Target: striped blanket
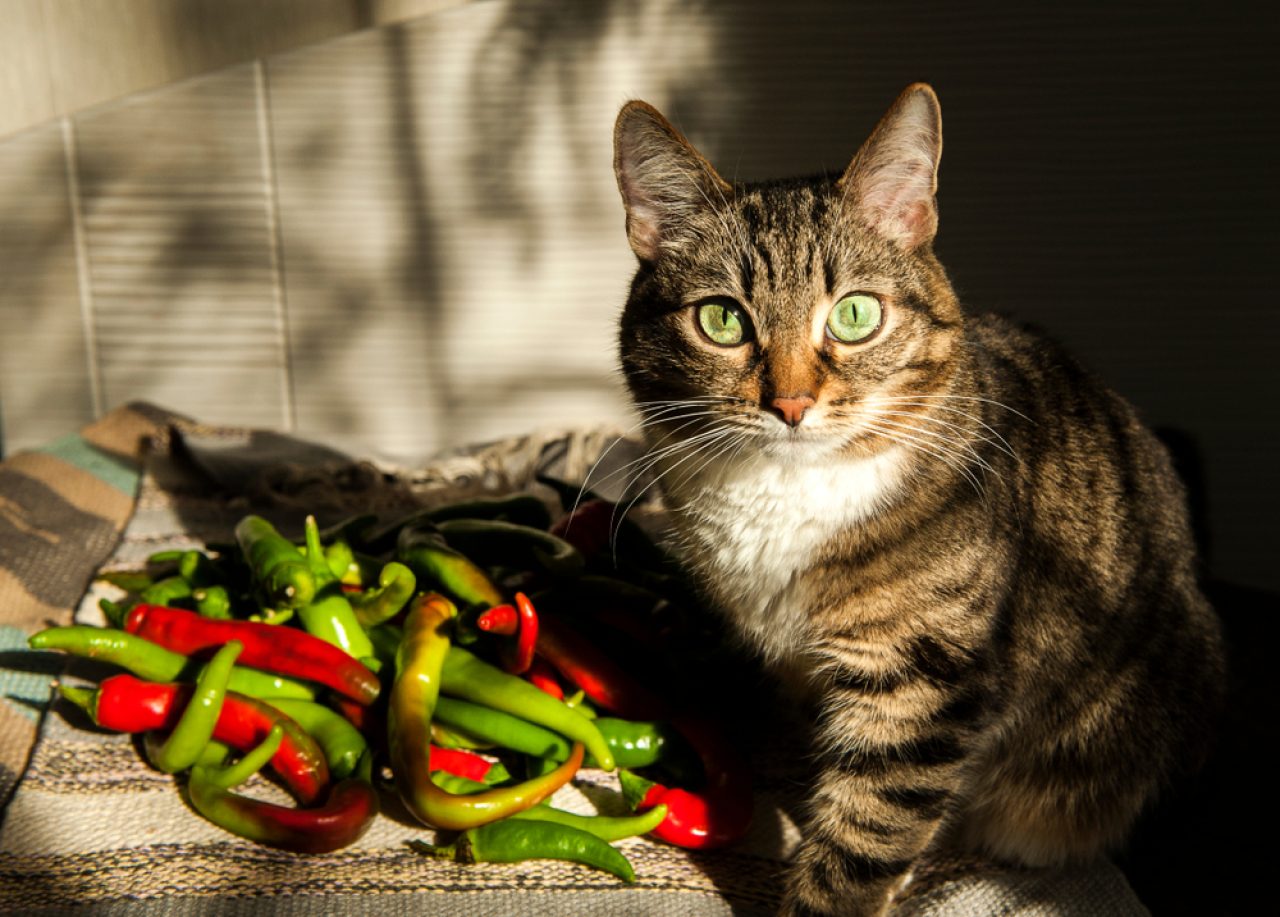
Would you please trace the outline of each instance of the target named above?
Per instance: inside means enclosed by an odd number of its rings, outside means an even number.
[[[230,836],[188,810],[177,779],[148,768],[130,737],[99,732],[67,704],[52,702],[54,680],[75,682],[102,674],[87,662],[26,651],[26,635],[52,623],[102,623],[97,602],[114,588],[93,580],[99,569],[136,567],[154,550],[229,541],[234,521],[252,510],[294,528],[305,511],[335,517],[352,512],[402,510],[470,496],[533,489],[538,472],[578,481],[617,435],[607,429],[533,435],[445,455],[421,469],[385,468],[267,432],[207,427],[148,405],[131,404],[45,449],[16,454],[0,467],[0,914],[256,914],[665,915],[764,914],[775,912],[786,861],[799,837],[795,819],[808,771],[784,707],[750,713],[760,733],[749,749],[759,785],[754,824],[749,838],[730,850],[695,854],[641,838],[619,844],[635,866],[638,881],[627,887],[603,873],[552,861],[466,867],[425,859],[410,852],[404,841],[431,834],[391,810],[352,848],[308,857],[272,850]],[[1070,870],[1024,871],[973,861],[921,865],[898,914],[1145,915],[1119,871],[1106,862]],[[588,770],[556,796],[556,804],[583,813],[617,807],[615,777]],[[619,467],[636,454],[626,442],[609,457]]]

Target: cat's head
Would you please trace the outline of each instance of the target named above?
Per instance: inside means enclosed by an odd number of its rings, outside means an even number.
[[[936,178],[941,146],[940,109],[931,88],[917,83],[903,92],[840,177],[739,185],[729,184],[655,108],[637,100],[623,107],[615,128],[615,170],[626,210],[627,238],[640,263],[621,322],[620,347],[623,370],[638,408],[665,436],[725,443],[796,458],[846,451],[866,455],[881,453],[913,434],[913,419],[953,383],[961,320],[960,308],[931,247],[937,226]]]

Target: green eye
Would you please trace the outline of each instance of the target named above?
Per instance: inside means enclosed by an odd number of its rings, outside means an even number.
[[[862,293],[855,293],[844,297],[838,301],[828,317],[827,326],[828,333],[833,339],[846,343],[854,343],[870,337],[880,326],[882,319],[882,308],[879,300],[873,295]]]
[[[743,310],[737,305],[725,302],[715,301],[697,306],[697,317],[701,330],[713,343],[723,346],[733,346],[743,343],[748,338],[748,324]]]

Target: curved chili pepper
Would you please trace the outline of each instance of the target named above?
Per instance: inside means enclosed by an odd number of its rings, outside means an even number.
[[[302,853],[324,853],[340,849],[354,843],[368,830],[378,812],[377,794],[368,782],[357,778],[348,778],[334,786],[324,804],[315,808],[292,808],[250,798],[231,792],[222,785],[217,769],[202,765],[193,768],[187,786],[191,805],[211,822],[234,834],[266,845]]]
[[[463,518],[506,521],[544,530],[550,523],[550,514],[544,502],[533,494],[517,493],[507,496],[475,498],[434,508],[425,512],[422,517],[434,523]]]
[[[607,842],[650,833],[667,818],[668,811],[666,806],[661,804],[638,815],[624,816],[581,815],[546,805],[539,805],[515,814],[512,818],[523,820],[547,821],[585,831]]]
[[[314,740],[297,724],[284,714],[254,698],[227,692],[213,732],[213,738],[239,749],[248,750],[259,744],[277,723],[283,728],[286,738],[272,760],[272,766],[296,798],[306,803],[313,801],[328,782],[328,769],[323,753]],[[193,692],[191,685],[153,683],[140,680],[131,675],[123,674],[106,678],[95,691],[60,685],[62,695],[82,708],[98,726],[116,731],[130,733],[173,729]]]
[[[600,706],[625,718],[644,720],[665,718],[669,705],[650,688],[633,677],[597,648],[586,638],[553,615],[542,615],[537,649],[566,679],[584,691],[589,698]]]
[[[539,631],[539,617],[532,603],[524,593],[516,592],[515,597],[519,620],[519,630],[514,650],[507,660],[507,671],[516,675],[526,673],[532,664]]]
[[[337,539],[329,542],[323,549],[323,554],[329,571],[345,586],[361,587],[364,583],[360,565],[351,546],[345,540]]]
[[[642,811],[663,803],[668,807],[668,816],[652,833],[657,838],[681,847],[697,849],[710,849],[730,844],[745,836],[753,814],[750,774],[724,738],[710,722],[693,717],[685,717],[678,723],[679,731],[694,748],[702,762],[707,784],[698,792],[666,787],[626,771],[620,771],[619,776],[624,794],[634,810]]]
[[[530,682],[544,692],[557,699],[563,700],[565,696],[563,689],[556,678],[553,670],[541,657],[535,657],[526,675]]]
[[[600,838],[580,829],[550,822],[518,820],[503,820],[465,831],[453,844],[440,846],[413,840],[407,842],[415,852],[428,856],[468,864],[479,862],[510,863],[536,859],[561,859],[599,868],[629,883],[634,881],[634,870],[625,856]]]
[[[581,815],[553,807],[546,801],[511,815],[510,819],[552,822],[586,831],[607,842],[611,842],[652,832],[667,816],[667,807],[661,804],[640,814],[625,816]],[[486,790],[486,785],[475,780],[452,774],[435,773],[432,779],[442,788],[459,795],[473,794]]]
[[[250,515],[241,519],[235,529],[235,537],[258,585],[263,591],[271,606],[295,608],[308,604],[314,596],[316,586],[313,574],[306,559],[292,542],[280,535],[268,521],[258,516]]]
[[[513,636],[519,631],[519,618],[515,606],[508,604],[502,604],[490,608],[479,615],[476,620],[476,625],[478,629],[487,633],[503,636]]]
[[[390,562],[383,567],[379,575],[377,586],[348,596],[358,622],[366,628],[372,628],[389,620],[399,613],[415,592],[417,584],[416,577],[408,567],[397,562]]]
[[[447,544],[442,535],[433,527],[407,526],[400,531],[396,548],[397,559],[411,569],[421,585],[433,584],[465,606],[479,605],[487,607],[503,604],[502,595],[481,568],[461,553]]]
[[[543,530],[503,521],[459,518],[440,522],[437,526],[447,543],[478,563],[508,566],[532,566],[557,576],[573,576],[581,572],[585,564],[583,557],[571,544]]]
[[[589,719],[520,678],[512,676],[485,662],[466,650],[456,646],[449,649],[440,677],[442,690],[449,695],[489,706],[535,723],[585,745],[602,769],[613,770],[614,764],[612,753],[600,732]]]
[[[446,627],[457,614],[454,605],[438,593],[416,599],[405,622],[404,635],[396,662],[396,676],[389,699],[388,726],[391,763],[398,791],[407,808],[423,823],[452,830],[464,830],[505,816],[535,804],[568,782],[581,765],[584,751],[580,744],[567,762],[550,774],[514,786],[495,789],[474,796],[458,797],[443,790],[431,781],[429,750],[430,722],[434,714],[442,681],[441,672],[450,649]]]
[[[117,665],[146,680],[164,682],[183,680],[199,670],[203,664],[136,635],[121,630],[80,625],[47,628],[28,638],[28,645],[34,649],[63,651],[79,657],[96,659]],[[315,691],[303,683],[253,668],[238,665],[231,671],[228,690],[260,698],[291,697],[307,700],[314,699]]]
[[[567,760],[572,750],[571,743],[558,733],[508,713],[482,705],[443,696],[438,699],[434,718],[444,726],[460,732],[467,737],[539,758],[549,758],[559,762]]]
[[[190,598],[193,591],[191,583],[181,576],[175,575],[162,579],[143,589],[139,595],[139,601],[150,604],[169,605],[181,600]]]
[[[204,618],[194,612],[143,604],[131,609],[124,629],[184,655],[189,655],[220,646],[232,640],[238,640],[245,646],[241,661],[246,665],[320,683],[360,703],[369,704],[377,697],[380,687],[377,676],[364,665],[338,647],[296,629],[255,622],[217,620]]]
[[[240,643],[234,641],[221,648],[201,672],[177,722],[168,736],[154,751],[151,760],[160,771],[172,774],[185,770],[196,763],[213,734],[224,703],[228,680],[235,662],[243,648]]]
[[[292,719],[316,741],[324,754],[331,776],[337,779],[342,779],[352,774],[368,747],[368,743],[358,729],[340,714],[323,705],[307,701],[278,698],[266,702]]]

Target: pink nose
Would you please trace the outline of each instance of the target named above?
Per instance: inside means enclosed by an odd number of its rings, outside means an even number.
[[[798,396],[774,398],[770,406],[788,426],[794,427],[798,426],[808,408],[814,405],[815,399],[807,394]]]

